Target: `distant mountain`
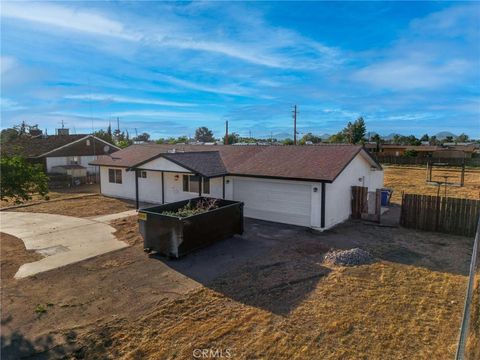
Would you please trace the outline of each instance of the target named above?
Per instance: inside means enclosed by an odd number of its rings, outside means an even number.
[[[293,139],[293,132],[291,133],[283,132],[281,133],[273,134],[273,138],[274,138],[278,140],[283,140],[288,138]]]
[[[326,133],[322,134],[321,133],[320,137],[322,140],[326,140],[330,138],[331,135]]]
[[[370,132],[366,132],[365,137],[368,139],[376,135],[377,135],[379,134],[373,131]]]
[[[445,139],[445,138],[450,136],[454,138],[454,139],[458,136],[450,132],[446,131],[442,131],[436,134],[435,135],[437,139],[441,140]]]

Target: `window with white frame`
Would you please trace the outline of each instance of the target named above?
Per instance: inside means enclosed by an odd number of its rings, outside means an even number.
[[[109,182],[112,183],[122,184],[122,170],[120,169],[109,169]]]
[[[138,177],[141,178],[147,178],[147,171],[139,171],[138,173]]]
[[[202,193],[205,194],[210,194],[210,182],[208,178],[202,177],[195,175],[183,175],[183,192],[199,193],[199,186],[200,180],[202,183]]]
[[[71,156],[67,158],[67,164],[70,165],[79,165],[80,163],[80,157],[78,156]]]

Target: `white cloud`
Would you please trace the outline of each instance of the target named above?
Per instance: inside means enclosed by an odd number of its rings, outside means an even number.
[[[421,89],[435,88],[457,82],[460,76],[463,76],[472,65],[461,59],[449,61],[442,65],[437,65],[430,62],[409,58],[405,58],[401,60],[394,60],[381,62],[373,64],[362,69],[355,73],[353,79],[379,87],[396,90]]]
[[[120,38],[127,40],[138,40],[140,36],[126,32],[122,24],[118,22],[93,12],[78,10],[72,8],[46,4],[15,2],[2,2],[2,17],[12,18],[40,23],[47,25],[83,32]]]
[[[1,97],[0,100],[0,108],[2,112],[5,111],[13,111],[25,109],[25,107],[21,105],[17,102],[13,100],[7,98]]]
[[[93,101],[100,101],[120,103],[141,104],[145,104],[165,106],[188,107],[195,106],[197,104],[159,100],[142,98],[138,98],[128,97],[110,94],[80,94],[76,95],[67,95],[63,98],[70,99],[82,100]]]
[[[172,76],[166,75],[156,75],[160,80],[182,87],[195,90],[212,93],[239,96],[248,96],[251,94],[251,90],[247,88],[240,86],[236,85],[226,86],[212,86],[204,85],[181,79]]]
[[[231,37],[225,36],[218,32],[212,32],[212,29],[205,30],[205,25],[180,16],[173,16],[174,11],[169,7],[164,8],[165,13],[161,23],[138,22],[138,18],[132,17],[129,23],[123,23],[92,11],[75,9],[71,7],[48,4],[4,2],[1,17],[34,22],[54,27],[59,27],[70,30],[95,35],[107,36],[136,42],[153,47],[168,47],[184,50],[200,51],[225,56],[252,64],[275,68],[287,68],[308,69],[328,66],[339,63],[338,50],[326,46],[318,42],[304,37],[294,31],[270,26],[262,21],[249,21],[247,26],[241,22],[237,26],[236,32],[239,40],[234,41]],[[236,13],[230,13],[227,22],[237,18]],[[28,12],[24,9],[28,5]]]
[[[0,73],[2,76],[17,66],[17,63],[15,58],[8,56],[0,56]]]

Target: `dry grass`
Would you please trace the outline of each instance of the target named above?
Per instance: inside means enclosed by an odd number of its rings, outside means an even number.
[[[25,212],[32,212],[56,214],[79,217],[87,217],[117,213],[133,209],[135,208],[133,202],[107,197],[99,195],[90,196],[70,199],[66,199],[59,201],[46,201],[39,204],[18,208],[14,211]]]
[[[86,358],[123,358],[190,359],[194,348],[230,349],[236,359],[438,359],[451,358],[454,354],[459,321],[463,303],[458,301],[465,292],[465,280],[464,276],[437,272],[417,267],[388,262],[380,262],[374,264],[349,268],[337,268],[319,280],[309,280],[312,291],[290,312],[283,314],[268,309],[268,302],[288,302],[291,295],[308,283],[292,284],[289,290],[269,291],[262,302],[267,306],[253,306],[251,301],[258,302],[259,293],[250,289],[243,298],[239,293],[234,297],[225,296],[225,292],[204,288],[189,293],[186,297],[169,302],[134,322],[118,322],[88,336],[84,346]]]
[[[401,195],[402,191],[407,193],[437,195],[437,186],[426,184],[426,167],[385,166],[384,165],[385,187],[395,189],[392,198],[392,202],[397,203],[401,203]],[[447,186],[447,196],[475,199],[480,199],[480,170],[467,169],[465,173],[465,186],[461,187],[451,186]],[[452,176],[447,180],[450,182],[457,182],[460,178],[460,174],[457,169],[436,170],[432,173],[432,180],[445,181],[441,175],[447,175]],[[443,197],[444,191],[444,187],[442,186],[440,193]]]

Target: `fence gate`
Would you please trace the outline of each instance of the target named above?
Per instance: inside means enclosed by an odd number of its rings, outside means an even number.
[[[480,200],[475,200],[446,197],[441,197],[425,195],[403,194],[400,223],[404,227],[430,231],[435,231],[466,236],[474,236],[476,228],[477,221],[480,214]]]
[[[359,186],[352,186],[352,202],[351,207],[352,211],[352,215],[351,215],[353,219],[361,219],[363,213],[368,213],[368,188]]]

